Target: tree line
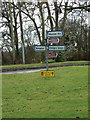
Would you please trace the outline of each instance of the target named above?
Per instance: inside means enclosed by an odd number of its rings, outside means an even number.
[[[33,45],[37,44],[44,45],[45,45],[44,39],[45,41],[46,37],[46,30],[49,31],[54,31],[59,30],[64,31],[64,37],[60,38],[59,37],[60,41],[57,45],[66,45],[68,49],[64,52],[58,52],[58,57],[54,60],[58,61],[73,60],[89,60],[90,44],[90,38],[89,40],[90,34],[90,30],[87,21],[87,15],[90,11],[90,6],[89,1],[79,2],[72,1],[66,0],[68,1],[61,0],[60,2],[58,1],[51,3],[48,1],[44,2],[40,2],[38,1],[34,3],[32,2],[2,2],[1,5],[1,10],[2,16],[0,20],[0,26],[2,30],[0,34],[1,38],[1,44],[2,60],[2,64],[18,64],[22,63],[22,51],[24,54],[25,63],[31,63],[36,62],[45,61],[45,52],[37,53],[33,50]],[[22,46],[23,46],[25,50],[23,51]]]

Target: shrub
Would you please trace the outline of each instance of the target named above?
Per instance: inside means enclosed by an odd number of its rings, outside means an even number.
[[[66,61],[66,59],[65,52],[61,51],[57,53],[59,54],[58,55],[55,61],[58,62],[62,62]]]

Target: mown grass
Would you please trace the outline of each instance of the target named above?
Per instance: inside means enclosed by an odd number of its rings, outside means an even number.
[[[34,63],[30,64],[23,64],[9,65],[4,65],[0,66],[0,68],[10,68],[23,67],[37,67],[42,66],[47,64],[45,63]],[[86,63],[90,61],[67,61],[65,62],[59,62],[49,63],[49,65],[56,65],[66,63]]]
[[[18,74],[4,75],[2,76],[3,80],[2,98],[3,104],[2,106],[3,110],[3,118],[74,118],[78,117],[83,118],[88,118],[88,66],[74,66],[72,67],[68,67],[54,68],[55,72],[55,77],[40,77],[40,73],[38,72],[34,73]]]

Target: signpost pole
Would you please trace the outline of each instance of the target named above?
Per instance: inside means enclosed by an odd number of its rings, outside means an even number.
[[[48,49],[46,52],[46,66],[48,72]]]
[[[23,54],[22,52],[23,56],[23,64],[25,64],[24,52],[24,44],[22,42],[22,50]]]
[[[58,43],[59,41],[60,40],[56,37],[61,37],[65,34],[64,33],[63,31],[47,31],[46,29],[46,39],[43,41],[47,43],[44,45],[36,45],[34,46],[34,50],[38,52],[41,51],[46,51],[46,71],[42,71],[40,72],[40,76],[54,76],[54,71],[49,71],[48,68],[49,70],[48,62],[48,58],[53,57],[57,57],[57,53],[51,53],[53,52],[49,53],[49,51],[61,51],[66,50],[66,46],[62,45],[49,45],[49,43]]]
[[[48,72],[48,50],[47,39],[48,39],[47,36],[47,29],[46,32],[46,68]]]
[[[22,54],[23,64],[25,64],[25,60],[24,51],[24,45],[21,39],[22,49]]]

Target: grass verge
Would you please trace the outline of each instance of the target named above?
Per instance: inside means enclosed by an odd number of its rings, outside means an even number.
[[[75,117],[84,118],[88,118],[88,66],[73,66],[71,67],[66,67],[56,68],[52,69],[55,71],[55,77],[40,77],[40,73],[38,72],[34,73],[20,74],[2,75],[3,80],[2,99],[3,103],[2,107],[3,111],[2,110],[3,116],[3,118],[77,118]]]
[[[0,66],[0,68],[4,69],[5,68],[6,69],[11,68],[15,68],[28,67],[39,67],[46,66],[46,63],[34,63],[32,64],[23,64],[9,65],[4,65]],[[49,65],[61,65],[65,63],[78,63],[76,64],[81,63],[88,63],[90,61],[67,61],[65,62],[59,62],[49,63]]]

